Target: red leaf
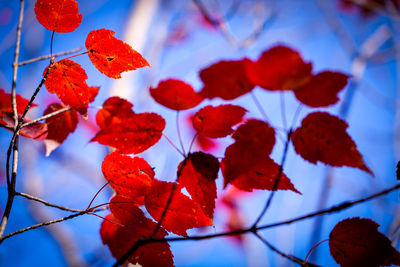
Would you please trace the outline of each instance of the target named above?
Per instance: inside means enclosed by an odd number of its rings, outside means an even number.
[[[47,124],[45,123],[39,123],[37,122],[21,129],[20,131],[20,135],[28,138],[37,140],[38,141],[45,139],[47,135]],[[0,123],[4,125],[13,127],[14,125],[14,121],[13,114],[11,113],[4,113],[4,111],[1,115],[0,119]],[[25,117],[23,121],[23,124],[31,121],[29,118]],[[19,116],[20,120],[21,116]]]
[[[367,172],[373,175],[369,168],[365,164],[361,155],[357,149],[355,144],[351,137],[347,134],[346,130],[348,126],[346,122],[337,117],[324,112],[315,112],[307,115],[307,117],[303,119],[302,124],[292,135],[292,139],[295,150],[302,158],[312,163],[316,164],[317,160],[326,164],[339,167],[346,166],[358,168]]]
[[[122,155],[116,152],[107,155],[102,164],[102,171],[105,178],[116,192],[120,195],[130,198],[139,204],[143,204],[143,198],[147,189],[151,186],[151,183],[154,178],[154,172],[149,164],[144,159],[137,157],[132,158],[132,157]]]
[[[238,176],[232,181],[229,182],[236,187],[242,190],[251,192],[255,189],[272,190],[276,180],[279,179],[279,183],[275,190],[291,190],[297,193],[301,194],[293,185],[290,180],[283,172],[279,175],[280,166],[268,157],[258,159],[255,164],[245,172]],[[224,163],[221,163],[221,168],[223,175],[225,172],[225,167]]]
[[[106,218],[101,225],[100,233],[103,243],[108,246],[113,256],[117,259],[121,258],[139,239],[150,237],[157,224],[145,216],[144,214],[135,204],[123,203],[130,200],[116,195],[111,201],[110,207],[112,214],[107,215]],[[173,261],[173,256],[170,250],[169,244],[166,241],[161,243],[152,243],[141,246],[129,257],[128,261],[133,264],[139,263],[142,266],[174,266]],[[162,227],[156,233],[155,238],[163,238],[168,234]]]
[[[229,105],[222,105],[215,107],[211,106],[207,106],[198,111],[195,115],[193,119],[193,128],[197,131],[199,135],[203,135],[208,137],[213,138],[225,137],[233,132],[232,126],[240,122],[246,111],[245,109],[239,106],[232,105],[228,104]]]
[[[131,118],[135,114],[132,109],[133,105],[128,101],[119,97],[115,96],[107,99],[104,103],[102,109],[100,109],[96,115],[96,121],[98,125],[101,129],[105,129],[111,125],[120,123],[127,119]]]
[[[387,237],[378,231],[379,224],[369,219],[363,219],[356,217],[354,218],[346,219],[340,222],[334,227],[329,236],[329,244],[330,252],[335,261],[342,266],[355,267],[360,266],[381,266],[400,265],[400,254],[396,249],[392,247],[391,242]]]
[[[192,86],[180,80],[172,79],[166,79],[168,80],[161,81],[156,88],[150,88],[150,93],[154,100],[160,104],[164,106],[173,110],[184,110],[192,108],[196,106],[202,102],[203,98],[198,94],[194,90]]]
[[[182,236],[187,236],[186,230],[204,226],[208,226],[212,224],[212,220],[206,216],[198,205],[198,204],[185,195],[181,193],[178,186],[175,191],[167,212],[161,224],[166,230]],[[145,207],[152,217],[157,221],[159,221],[166,206],[173,187],[173,183],[154,180],[152,186],[147,192],[145,198]]]
[[[181,172],[179,178],[179,183],[187,189],[193,200],[197,202],[203,211],[209,218],[213,218],[215,204],[215,200],[217,196],[216,184],[215,181],[218,175],[219,167],[219,161],[212,155],[201,152],[194,152],[196,153],[189,154],[187,159],[180,163],[178,167],[178,173],[181,168]]]
[[[310,80],[305,84],[294,91],[296,98],[303,103],[311,107],[323,107],[331,105],[337,103],[338,100],[337,93],[341,91],[347,84],[347,80],[349,76],[342,73],[336,72],[325,71],[312,76]]]
[[[11,113],[13,112],[11,102],[11,94],[7,93],[6,93],[4,89],[0,89],[0,113]],[[24,114],[23,113],[25,108],[29,102],[30,101],[17,94],[16,97],[17,109],[17,113],[20,115]],[[36,104],[32,104],[31,107],[33,107],[37,106]]]
[[[120,40],[114,37],[114,31],[103,29],[99,29],[90,32],[87,37],[85,45],[89,53],[88,54],[90,59],[96,68],[102,73],[111,78],[115,78],[116,79],[121,78],[121,73],[127,71],[134,70],[141,67],[150,66],[148,62],[136,51],[132,47]]]
[[[265,122],[259,120],[251,119],[244,124],[239,126],[232,136],[236,141],[225,149],[225,156],[221,162],[221,168],[224,178],[224,185],[225,187],[239,176],[247,173],[255,168],[257,163],[262,159],[266,158],[272,151],[275,141],[275,130]]]
[[[65,105],[71,106],[72,108],[77,110],[83,115],[85,115],[89,103],[92,97],[92,94],[86,82],[87,75],[84,69],[77,63],[73,61],[69,60],[61,60],[53,65],[50,70],[47,78],[45,82],[46,89],[51,93],[56,93],[57,95]],[[43,74],[43,77],[47,71],[47,67]]]
[[[255,87],[252,83],[248,78],[246,74],[245,68],[245,64],[249,63],[249,59],[242,59],[244,60],[230,61],[221,61],[214,64],[200,71],[200,77],[204,84],[204,86],[200,93],[203,97],[211,99],[219,97],[225,100],[231,100],[243,95],[251,91]]]
[[[100,87],[98,86],[90,86],[89,89],[89,103],[93,102],[98,94]]]
[[[162,132],[165,127],[165,120],[160,116],[154,113],[141,113],[137,114],[134,114],[129,118],[117,124],[113,124],[103,129],[102,128],[90,142],[96,141],[101,144],[110,146],[116,148],[118,153],[127,154],[137,154],[146,150],[158,142],[162,135]]]
[[[78,122],[78,115],[74,110],[70,110],[45,120],[48,127],[48,133],[45,141],[44,141],[46,148],[46,156],[49,156],[51,152],[63,143],[70,133],[74,132],[77,126]],[[66,106],[60,103],[55,103],[48,106],[43,114],[46,115],[61,109],[65,108]]]
[[[247,74],[251,82],[267,90],[293,90],[303,85],[310,77],[313,64],[304,62],[299,53],[293,49],[280,45],[272,48],[264,52],[258,60],[254,62],[249,61],[246,65]]]
[[[82,15],[78,13],[78,3],[74,0],[37,0],[35,7],[35,12],[37,20],[46,28],[51,31],[63,33],[70,32],[74,31],[81,23],[82,19]]]

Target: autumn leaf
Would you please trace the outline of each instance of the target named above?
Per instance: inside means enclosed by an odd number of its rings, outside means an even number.
[[[150,187],[155,174],[151,167],[144,159],[137,157],[124,156],[116,152],[112,152],[106,156],[102,164],[102,171],[105,178],[111,186],[119,195],[130,198],[140,204],[144,204],[144,197],[146,190]]]
[[[356,217],[341,221],[333,228],[329,236],[329,245],[330,253],[337,263],[344,267],[355,267],[400,265],[400,254],[396,249],[392,247],[391,242],[387,237],[378,231],[379,224],[369,219]]]
[[[136,113],[132,110],[133,104],[126,100],[116,96],[107,99],[104,103],[102,109],[99,110],[96,115],[96,121],[98,125],[101,129],[105,129],[111,125],[120,123],[127,119],[131,118]]]
[[[211,99],[217,97],[221,98],[225,100],[232,100],[249,92],[254,88],[253,84],[246,75],[245,64],[248,64],[249,59],[242,59],[244,60],[228,61],[220,61],[206,68],[201,70],[199,75],[204,84],[204,86],[200,93],[203,97]]]
[[[360,153],[357,149],[356,145],[350,136],[346,132],[348,125],[346,122],[337,117],[325,112],[315,112],[309,114],[303,120],[300,127],[296,129],[292,135],[292,139],[295,150],[302,158],[314,164],[315,164],[319,161],[329,165],[338,167],[347,166],[361,169],[373,175],[370,169],[366,166]]]
[[[217,190],[215,181],[217,177],[219,169],[219,160],[210,154],[200,152],[196,152],[188,155],[187,159],[180,163],[178,167],[178,173],[180,169],[179,183],[186,188],[192,199],[198,203],[205,215],[212,219],[213,217],[215,205],[215,200],[217,196]]]
[[[240,122],[242,118],[247,111],[243,107],[227,104],[229,105],[222,105],[215,107],[211,106],[207,106],[198,111],[195,115],[193,119],[193,126],[200,136],[201,135],[208,137],[213,138],[225,137],[233,132],[232,126]]]
[[[277,179],[280,179],[275,190],[290,190],[295,192],[301,194],[293,185],[290,180],[283,172],[284,171],[279,171],[281,167],[270,158],[268,156],[263,158],[259,158],[248,170],[243,173],[235,177],[231,182],[229,176],[228,176],[225,182],[225,185],[229,183],[242,190],[251,192],[255,189],[268,190],[273,190]],[[221,169],[223,174],[226,173],[225,166],[225,160],[221,164]]]
[[[12,108],[11,99],[11,94],[7,93],[6,93],[4,89],[0,89],[0,113],[11,113],[13,112]],[[22,115],[25,109],[29,102],[29,100],[24,98],[18,94],[16,94],[17,112],[20,115]],[[36,104],[32,103],[31,107],[33,107],[37,106]]]
[[[274,91],[277,90],[293,90],[301,86],[307,82],[310,77],[313,64],[304,62],[300,55],[297,51],[285,46],[279,45],[263,52],[263,53],[257,61],[253,62],[250,61],[246,63],[246,71],[249,78],[252,83],[265,89]]]
[[[261,160],[265,159],[271,153],[275,143],[275,131],[269,124],[261,120],[251,119],[238,127],[231,137],[236,141],[226,148],[224,157],[221,162],[221,168],[224,178],[224,185],[225,187],[241,175],[245,174],[254,169],[257,163]]]
[[[42,123],[36,122],[26,127],[22,128],[19,132],[20,135],[31,139],[36,139],[34,140],[40,141],[46,138],[47,134],[47,125],[46,123]],[[0,124],[7,126],[14,127],[14,120],[13,113],[7,113],[3,112],[0,116]],[[22,124],[23,124],[27,123],[31,121],[28,117],[24,117]],[[21,119],[21,115],[19,115],[18,118]],[[13,132],[13,129],[9,131]]]
[[[46,28],[51,31],[62,33],[71,32],[75,30],[81,23],[82,19],[82,15],[79,12],[78,7],[78,3],[74,0],[37,0],[34,8],[37,20]]]
[[[185,195],[181,193],[178,186],[175,191],[171,202],[164,218],[161,224],[166,230],[182,236],[187,236],[186,230],[204,226],[208,226],[212,224],[212,220],[205,215],[197,203]],[[150,215],[157,221],[159,221],[166,206],[173,187],[173,183],[154,180],[152,186],[147,190],[145,198],[145,206]]]
[[[112,214],[107,215],[105,220],[101,224],[100,234],[103,244],[107,245],[115,259],[120,259],[140,238],[147,238],[151,236],[157,224],[147,217],[144,214],[135,204],[129,203],[129,199],[116,195],[111,201],[110,207]],[[132,265],[137,263],[144,267],[149,266],[174,266],[173,261],[173,256],[170,250],[170,245],[166,242],[148,244],[141,246],[127,259]],[[161,227],[154,237],[157,238],[164,238],[168,233]]]
[[[63,103],[78,111],[83,115],[85,115],[92,96],[92,92],[86,82],[88,77],[84,69],[76,62],[69,60],[61,60],[50,66],[51,69],[48,74],[45,84],[47,90],[51,93],[56,93]],[[43,74],[43,77],[47,71],[47,67]]]
[[[161,81],[156,88],[150,88],[150,93],[154,100],[158,103],[170,109],[179,111],[180,110],[184,110],[192,108],[196,106],[203,101],[203,97],[195,92],[192,86],[180,80],[174,79],[166,79],[168,80]]]
[[[94,138],[92,138],[91,142],[95,141],[101,144],[110,146],[116,148],[117,152],[124,154],[138,154],[148,149],[160,140],[163,131],[165,127],[165,120],[160,116],[154,113],[137,113],[139,114],[134,114],[129,118],[117,124],[113,124],[99,131]]]
[[[53,117],[46,119],[47,126],[48,132],[47,136],[44,142],[46,149],[46,156],[49,156],[51,152],[63,143],[70,133],[74,132],[77,126],[78,122],[78,115],[76,111],[70,110]],[[61,109],[66,108],[66,106],[61,103],[53,103],[46,108],[44,115],[49,114]]]
[[[85,44],[88,51],[89,58],[97,69],[108,77],[117,79],[121,77],[122,72],[134,70],[141,67],[150,66],[148,62],[136,51],[132,47],[120,40],[114,37],[114,31],[104,29],[100,29],[89,32]]]
[[[311,107],[325,107],[337,103],[338,99],[337,94],[346,86],[347,82],[349,76],[339,72],[325,71],[312,76],[308,82],[302,86],[298,87],[294,92],[297,99],[301,102]]]

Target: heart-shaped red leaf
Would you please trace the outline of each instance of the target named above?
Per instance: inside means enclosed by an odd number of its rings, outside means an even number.
[[[301,102],[311,107],[323,107],[331,105],[337,103],[338,99],[337,94],[346,86],[347,82],[349,76],[338,72],[325,71],[312,76],[308,82],[294,91],[296,98]]]
[[[342,267],[381,266],[400,265],[400,254],[396,249],[392,247],[391,242],[387,237],[378,231],[379,224],[369,219],[355,217],[340,221],[332,230],[329,236],[329,243],[330,253],[337,263]]]
[[[147,189],[151,186],[152,181],[154,177],[154,172],[150,165],[143,159],[138,157],[131,157],[122,155],[114,151],[106,156],[102,164],[102,171],[105,178],[116,192],[118,194],[133,200],[138,204],[143,204],[143,198]]]
[[[173,110],[184,110],[192,108],[196,106],[201,103],[204,99],[200,95],[195,92],[192,86],[180,80],[172,79],[166,79],[168,80],[161,81],[156,88],[150,88],[150,93],[154,100],[160,104],[164,106]]]
[[[154,113],[141,113],[137,114],[134,114],[129,118],[117,124],[113,124],[99,131],[94,138],[92,138],[91,142],[95,141],[101,144],[110,146],[116,148],[118,153],[127,154],[137,154],[146,150],[158,142],[162,135],[162,131],[165,129],[165,120],[160,116]]]
[[[82,15],[79,12],[78,7],[78,3],[74,0],[37,0],[35,7],[35,12],[37,20],[46,28],[51,31],[63,33],[70,32],[74,31],[81,23],[82,19]]]
[[[53,117],[46,119],[48,129],[48,133],[45,141],[46,151],[46,156],[49,156],[51,152],[63,143],[70,133],[74,132],[77,126],[78,122],[78,115],[76,111],[70,110]],[[49,114],[61,109],[66,108],[66,106],[61,103],[55,103],[48,106],[43,114],[45,115]]]
[[[240,122],[246,111],[243,107],[227,104],[229,105],[222,105],[214,107],[212,106],[207,106],[198,111],[195,115],[193,119],[193,126],[200,136],[201,135],[213,138],[225,137],[233,132],[232,126]]]
[[[104,29],[100,29],[89,32],[85,44],[88,51],[89,58],[97,69],[108,77],[117,79],[121,77],[122,72],[134,70],[141,67],[150,66],[148,62],[136,51],[132,47],[120,40],[114,37],[114,31]]]
[[[347,166],[361,169],[373,175],[371,171],[366,165],[352,138],[348,135],[346,131],[348,124],[344,121],[337,117],[325,112],[316,112],[308,114],[302,121],[301,127],[297,128],[292,135],[292,139],[295,150],[303,159],[315,164],[319,161],[329,165],[338,167]]]
[[[120,123],[127,119],[131,118],[135,114],[133,110],[132,111],[133,104],[126,100],[116,96],[107,99],[103,104],[103,108],[98,111],[96,115],[96,121],[98,125],[101,129],[105,129],[111,125]]]
[[[86,82],[88,77],[84,69],[77,63],[70,60],[62,60],[52,65],[45,82],[46,89],[51,93],[56,93],[63,103],[79,111],[83,115],[85,115],[92,96],[92,94]],[[47,71],[47,67],[43,74],[43,77]]]
[[[178,167],[178,173],[180,169],[179,183],[187,189],[193,200],[197,202],[203,211],[209,218],[213,218],[215,204],[215,200],[217,196],[216,184],[215,181],[218,175],[219,167],[219,160],[212,155],[201,152],[196,152],[188,155],[187,159],[180,163]]]
[[[145,217],[144,213],[134,204],[129,203],[130,200],[117,195],[111,201],[110,207],[112,214],[107,215],[101,226],[100,235],[104,244],[108,246],[112,254],[116,259],[120,259],[140,238],[147,238],[151,236],[157,224],[150,219]],[[152,243],[141,246],[127,259],[130,263],[134,264],[138,263],[142,266],[174,266],[173,261],[173,257],[169,245],[166,241],[161,243]],[[161,227],[154,237],[157,238],[164,238],[168,233]]]
[[[251,82],[267,90],[293,90],[303,85],[311,77],[312,64],[304,62],[300,54],[296,51],[286,46],[278,45],[264,52],[256,62],[248,62],[246,65],[246,72]]]
[[[203,97],[211,99],[217,97],[221,98],[225,100],[232,100],[249,92],[254,88],[253,84],[246,75],[245,64],[249,64],[248,59],[242,59],[244,60],[230,61],[220,61],[200,71],[200,77],[204,84],[204,86],[200,93]]]
[[[187,236],[186,230],[204,226],[208,226],[212,224],[212,220],[205,215],[197,203],[185,195],[181,193],[178,186],[175,191],[171,202],[164,218],[161,224],[166,230],[182,236]],[[152,217],[157,221],[159,221],[166,206],[173,187],[173,183],[155,180],[153,180],[153,184],[147,191],[145,198],[145,207]]]

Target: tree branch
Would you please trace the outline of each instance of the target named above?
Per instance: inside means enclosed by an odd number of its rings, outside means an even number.
[[[15,195],[24,197],[25,198],[38,202],[39,202],[47,206],[57,208],[61,210],[73,212],[83,212],[86,210],[73,209],[58,205],[51,203],[47,201],[43,200],[39,198],[25,193],[19,192],[15,192]]]
[[[60,109],[51,113],[48,114],[40,117],[31,121],[27,122],[23,124],[22,124],[20,128],[23,128],[38,122],[56,116],[60,114],[71,110],[73,108],[69,107],[65,107],[67,108]]]
[[[51,55],[45,55],[35,58],[20,62],[19,64],[18,62],[18,66],[22,66],[35,62],[51,58]],[[54,54],[53,57],[57,57],[65,55],[68,55],[79,51],[83,49],[83,46],[76,48],[71,50],[58,53]]]

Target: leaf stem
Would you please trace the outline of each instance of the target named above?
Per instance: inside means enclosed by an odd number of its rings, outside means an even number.
[[[182,138],[180,128],[179,117],[179,113],[181,112],[177,111],[176,117],[176,121],[177,133],[180,144],[184,157],[186,157],[186,153],[184,147]]]

